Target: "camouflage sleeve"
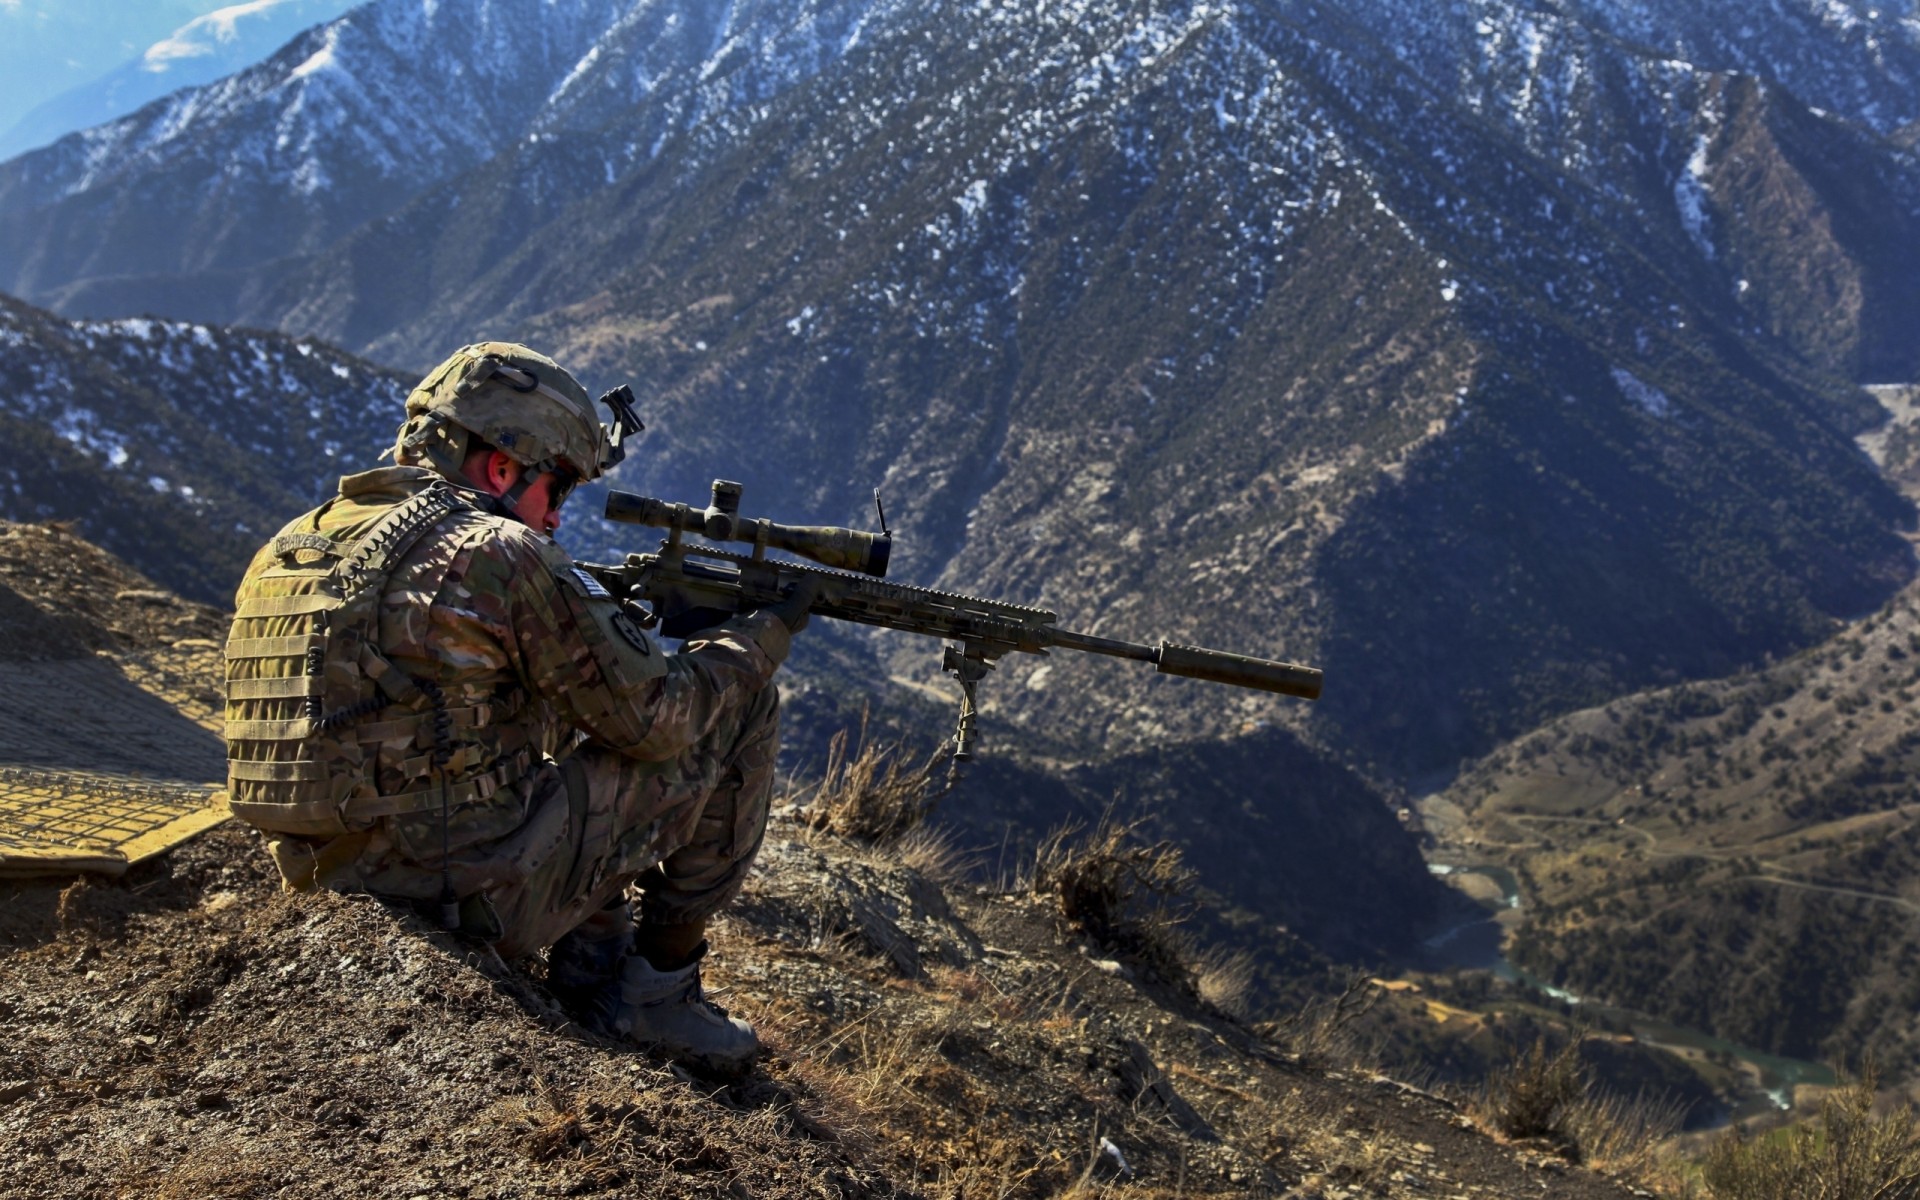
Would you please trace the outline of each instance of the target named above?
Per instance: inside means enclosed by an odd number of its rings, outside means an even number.
[[[477,557],[472,569],[495,574],[486,582],[468,576],[478,591],[498,589],[507,600],[513,653],[526,686],[594,740],[637,759],[668,760],[707,736],[722,718],[768,684],[790,647],[790,634],[778,618],[759,613],[737,618],[671,654],[630,618],[619,603],[548,541],[515,532],[497,542],[501,553]]]

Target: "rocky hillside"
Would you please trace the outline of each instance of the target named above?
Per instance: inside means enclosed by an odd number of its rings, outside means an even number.
[[[421,366],[479,333],[530,338],[580,365],[592,386],[635,381],[655,429],[624,485],[691,499],[719,474],[748,483],[748,508],[793,519],[867,522],[875,484],[903,534],[898,574],[1052,605],[1079,628],[1315,660],[1331,682],[1306,731],[1391,780],[1449,767],[1542,719],[1654,683],[1719,674],[1800,648],[1887,597],[1912,571],[1898,530],[1912,515],[1850,442],[1874,412],[1844,380],[1912,377],[1920,169],[1904,136],[1917,36],[1907,17],[1789,3],[1736,20],[1621,3],[1289,6],[1168,0],[1038,7],[820,0],[804,5],[459,0],[435,6],[371,3],[241,74],[0,167],[0,284],[73,314],[151,309],[321,334],[387,361]],[[1062,660],[1009,666],[991,693],[996,720],[1054,732],[1074,760],[1308,719],[1295,704],[1162,686],[1117,666]],[[881,638],[846,646],[873,674],[929,680],[918,652]],[[401,64],[454,29],[474,48],[431,86]]]
[[[1225,1196],[1534,1197],[1621,1200],[1634,1193],[1538,1147],[1508,1147],[1477,1131],[1454,1104],[1371,1075],[1304,1060],[1204,1006],[1137,980],[1125,965],[1079,949],[1040,903],[943,887],[903,866],[779,830],[712,963],[708,985],[764,1031],[773,1052],[747,1081],[721,1087],[577,1030],[544,992],[538,959],[513,965],[362,899],[276,894],[255,839],[231,826],[118,883],[7,884],[0,1001],[12,1037],[0,1054],[0,1132],[14,1188],[49,1199],[121,1191],[184,1196],[294,1189],[311,1196],[361,1196],[374,1186],[504,1197],[554,1194],[797,1197],[1036,1197],[1070,1194]],[[850,904],[885,913],[886,943],[847,916]]]
[[[783,807],[744,895],[717,925],[708,988],[763,1032],[771,1053],[744,1082],[706,1081],[577,1029],[546,992],[540,957],[512,963],[365,898],[281,893],[258,836],[232,823],[118,878],[0,880],[0,1146],[8,1195],[365,1195],[370,1190],[449,1190],[468,1196],[1048,1197],[1069,1194],[1228,1196],[1525,1197],[1625,1200],[1628,1188],[1571,1163],[1561,1143],[1504,1144],[1479,1131],[1468,1104],[1391,1082],[1345,1050],[1350,1018],[1324,998],[1304,1010],[1260,1008],[1230,958],[1195,953],[1152,904],[1121,903],[1068,921],[1058,892],[1024,851],[998,887],[966,879],[939,840],[918,837],[883,850],[816,831]],[[109,649],[130,668],[176,651],[208,670],[217,612],[179,601],[57,528],[0,527],[0,657],[14,658],[23,629],[73,655]],[[197,689],[153,686],[193,731],[208,715]],[[139,588],[137,607],[102,604],[84,585],[87,575]],[[1325,992],[1310,960],[1294,994]],[[1068,839],[1084,865],[1095,847]]]
[[[0,436],[11,449],[0,469],[0,517],[17,521],[71,520],[92,540],[183,595],[224,605],[248,559],[279,525],[333,492],[337,475],[366,468],[392,439],[409,381],[310,339],[153,318],[73,322],[0,296],[0,373],[10,382],[0,392]]]

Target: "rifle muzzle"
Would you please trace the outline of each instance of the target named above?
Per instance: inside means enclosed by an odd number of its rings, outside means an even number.
[[[1313,700],[1320,696],[1323,676],[1320,670],[1310,667],[1195,647],[1183,646],[1164,641],[1159,646],[1155,661],[1161,673],[1206,680]]]

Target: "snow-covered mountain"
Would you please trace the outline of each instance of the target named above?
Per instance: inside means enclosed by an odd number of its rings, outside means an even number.
[[[1638,4],[1270,0],[696,2],[692,0],[376,0],[241,73],[0,166],[0,285],[77,316],[152,311],[320,334],[388,361],[422,367],[473,336],[523,336],[561,353],[599,387],[631,377],[655,428],[627,483],[691,499],[716,474],[746,481],[750,507],[799,520],[865,521],[876,482],[904,533],[900,573],[1051,604],[1079,628],[1322,659],[1331,681],[1317,716],[1327,736],[1394,774],[1442,767],[1545,715],[1665,678],[1713,673],[1807,641],[1880,598],[1912,569],[1897,528],[1912,516],[1851,443],[1876,410],[1849,382],[1920,376],[1920,172],[1908,138],[1920,41],[1912,11],[1800,0],[1672,17]],[[995,712],[1077,753],[1232,732],[1298,714],[1273,702],[1063,660],[1008,666]],[[877,640],[883,674],[922,670]]]
[[[364,468],[390,441],[410,382],[312,340],[159,319],[69,321],[0,296],[0,433],[11,450],[0,472],[0,514],[11,520],[73,520],[89,537],[185,595],[225,605],[241,569],[278,524],[333,492],[338,474]]]
[[[112,121],[178,89],[210,83],[258,62],[306,28],[334,18],[360,0],[245,0],[197,17],[146,48],[141,54],[96,78],[67,89],[33,107],[0,132],[0,160],[52,142],[63,135]]]

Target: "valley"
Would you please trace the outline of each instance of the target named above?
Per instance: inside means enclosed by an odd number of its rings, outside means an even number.
[[[1740,675],[1629,696],[1549,723],[1468,767],[1450,786],[1417,802],[1435,862],[1496,863],[1514,876],[1525,905],[1501,914],[1513,959],[1544,984],[1594,1001],[1625,1006],[1766,1051],[1846,1066],[1872,1060],[1911,1089],[1917,1072],[1913,967],[1920,962],[1920,813],[1912,783],[1920,769],[1912,705],[1920,679],[1920,595],[1908,587],[1879,611],[1844,625],[1818,646]],[[1913,387],[1874,388],[1889,417],[1860,441],[1889,476],[1910,491]]]

